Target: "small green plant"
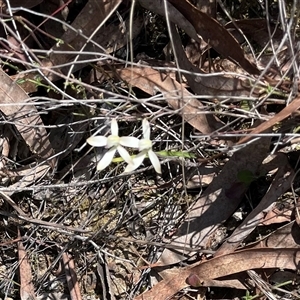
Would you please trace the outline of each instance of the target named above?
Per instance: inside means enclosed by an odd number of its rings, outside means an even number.
[[[56,43],[56,47],[60,47],[59,46],[64,44],[64,41],[62,39],[56,38],[55,39]]]
[[[25,81],[30,82],[37,86],[38,87],[44,87],[47,91],[47,93],[51,90],[55,92],[55,93],[59,93],[58,92],[56,89],[49,85],[44,84],[42,81],[43,80],[41,76],[35,76],[35,78],[33,79],[21,79],[17,81],[19,85],[20,84],[21,84],[25,82]]]
[[[82,94],[82,98],[85,99],[87,99],[86,90],[81,84],[74,84],[74,83],[70,81],[66,81],[64,84],[65,88],[69,87],[76,92],[77,96],[78,94]],[[78,80],[81,81],[81,79]]]
[[[249,291],[247,289],[246,294],[246,295],[241,298],[244,300],[253,300],[261,296],[259,295],[257,295],[251,296]]]

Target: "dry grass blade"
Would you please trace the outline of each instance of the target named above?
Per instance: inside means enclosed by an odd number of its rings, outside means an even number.
[[[17,84],[7,75],[0,69],[0,80],[1,84],[0,89],[0,109],[6,116],[9,121],[13,121],[18,131],[32,152],[44,160],[53,168],[55,167],[56,159],[51,157],[54,155],[54,151],[49,141],[47,131],[45,130],[43,122],[40,117],[39,113],[34,105],[28,100],[28,96],[21,87]]]
[[[33,279],[32,275],[31,268],[28,258],[28,256],[24,247],[22,241],[18,241],[18,251],[19,263],[20,285],[20,296],[21,300],[32,300],[36,299],[34,288],[32,280]],[[18,238],[21,238],[19,230],[18,231]]]
[[[18,218],[22,220],[39,226],[57,229],[67,230],[75,232],[88,233],[89,231],[81,229],[82,228],[73,228],[69,226],[65,226],[57,223],[44,221],[42,220],[28,217],[24,211],[10,198],[7,194],[0,191],[0,195],[2,199],[6,201],[8,204],[12,206],[14,210],[18,213]]]
[[[250,269],[247,273],[256,286],[268,299],[273,300],[277,300],[278,298],[274,295],[272,293],[271,286],[260,277],[255,271],[251,270]]]

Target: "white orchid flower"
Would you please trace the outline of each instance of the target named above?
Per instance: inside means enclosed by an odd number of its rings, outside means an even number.
[[[143,139],[139,140],[139,147],[138,147],[141,152],[138,154],[132,159],[133,163],[129,163],[125,169],[124,173],[130,172],[138,168],[142,163],[146,156],[147,154],[154,168],[157,173],[161,174],[161,165],[159,160],[157,156],[152,149],[152,142],[150,139],[150,127],[149,123],[145,118],[142,123],[143,133]]]
[[[116,119],[112,119],[111,124],[111,133],[108,137],[102,136],[93,136],[87,139],[87,143],[95,147],[104,147],[109,149],[104,155],[101,159],[97,166],[97,170],[101,171],[107,167],[112,161],[117,150],[120,155],[129,165],[133,164],[133,161],[127,150],[122,146],[134,148],[139,148],[139,143],[140,141],[136,138],[127,136],[123,137],[119,137],[118,133],[119,129]]]

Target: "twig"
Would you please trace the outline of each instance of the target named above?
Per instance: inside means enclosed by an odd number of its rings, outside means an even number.
[[[76,275],[74,262],[70,255],[65,252],[62,254],[62,258],[66,276],[68,286],[70,293],[71,299],[74,300],[82,300],[82,299],[78,283],[77,277]]]

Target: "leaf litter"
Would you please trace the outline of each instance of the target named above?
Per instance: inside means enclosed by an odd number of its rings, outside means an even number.
[[[196,7],[187,1],[138,1],[145,10],[129,1],[45,1],[29,1],[24,9],[18,1],[9,1],[10,6],[18,8],[10,11],[3,6],[1,41],[1,142],[2,148],[1,171],[1,232],[3,257],[0,262],[0,297],[15,297],[19,291],[20,299],[64,297],[66,291],[70,299],[165,299],[191,292],[187,287],[191,287],[208,299],[213,298],[207,287],[234,291],[238,295],[240,289],[246,296],[251,292],[272,299],[284,292],[292,299],[297,299],[296,278],[299,257],[298,166],[287,158],[298,153],[298,145],[289,142],[297,137],[298,86],[295,63],[287,63],[294,54],[293,61],[298,59],[290,46],[296,41],[286,42],[279,53],[286,29],[285,24],[271,24],[264,19],[250,19],[228,23],[222,8],[216,15],[200,1]],[[105,153],[105,149],[90,149],[85,140],[92,135],[107,136],[112,118],[118,118],[122,135],[140,137],[142,119],[147,118],[151,126],[151,141],[162,162],[162,176],[157,177],[148,160],[131,175],[123,175],[124,165],[117,157],[107,170],[97,173],[95,167]],[[286,289],[277,290],[272,281],[280,283],[292,281],[292,293]],[[19,262],[19,286],[12,279],[18,269],[7,261]],[[240,41],[245,41],[260,54],[254,57]],[[262,196],[254,187],[259,184],[261,178],[265,179]],[[15,246],[17,241],[19,258],[9,253]],[[189,53],[188,44],[200,49],[194,54]],[[259,23],[259,35],[252,34]],[[59,260],[64,267],[65,273],[59,270]],[[266,229],[262,237],[256,233]],[[2,269],[9,275],[3,277]],[[282,133],[285,125],[290,127]]]

